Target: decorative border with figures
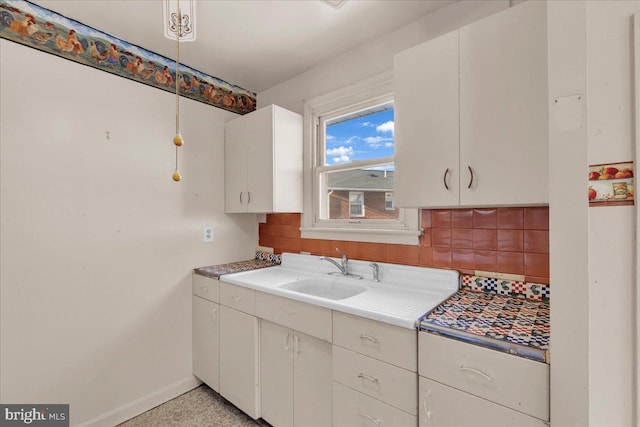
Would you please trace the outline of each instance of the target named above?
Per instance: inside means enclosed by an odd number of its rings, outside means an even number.
[[[170,92],[175,92],[176,66],[175,61],[100,31],[25,0],[0,0],[0,37],[51,54]],[[179,86],[181,96],[239,114],[246,114],[256,109],[256,94],[252,92],[184,65],[180,64]]]

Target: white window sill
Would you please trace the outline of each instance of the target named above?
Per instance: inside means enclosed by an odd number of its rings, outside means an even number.
[[[415,245],[419,245],[419,239],[422,234],[422,230],[400,230],[340,228],[326,228],[301,228],[301,237],[309,239],[337,240],[376,243],[394,244]]]

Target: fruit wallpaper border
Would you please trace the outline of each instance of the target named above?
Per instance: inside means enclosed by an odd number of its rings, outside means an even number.
[[[634,205],[634,172],[633,161],[619,163],[590,165],[588,177],[589,181],[588,197],[590,207],[595,206],[630,205]]]
[[[176,77],[175,60],[160,55],[105,33],[25,0],[0,0],[0,37],[57,56],[169,92],[175,93],[175,81]],[[179,87],[181,96],[239,114],[246,114],[256,109],[256,97],[255,93],[199,71],[180,63]]]

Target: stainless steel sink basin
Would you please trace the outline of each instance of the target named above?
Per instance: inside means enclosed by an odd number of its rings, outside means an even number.
[[[368,289],[363,286],[343,281],[339,281],[319,278],[305,279],[281,285],[279,288],[327,299],[336,300],[342,300],[360,294]]]

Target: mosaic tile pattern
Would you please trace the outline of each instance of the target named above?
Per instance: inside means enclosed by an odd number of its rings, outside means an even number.
[[[461,288],[479,292],[488,292],[500,295],[525,298],[537,301],[543,301],[548,302],[550,297],[550,285],[517,281],[511,281],[493,278],[467,275],[461,275]]]
[[[282,260],[282,258],[281,254],[277,254],[258,251],[256,251],[256,259],[259,260],[269,261],[274,263],[277,264],[281,264]]]
[[[202,267],[194,269],[194,273],[210,278],[219,279],[221,275],[268,267],[278,265],[271,261],[258,259],[249,260],[229,263],[217,265]]]
[[[536,301],[520,297],[506,296],[491,292],[476,292],[466,289],[462,289],[435,309],[422,321],[421,326],[425,328],[432,324],[471,334],[544,350],[549,350],[550,328],[550,311],[548,302]]]

